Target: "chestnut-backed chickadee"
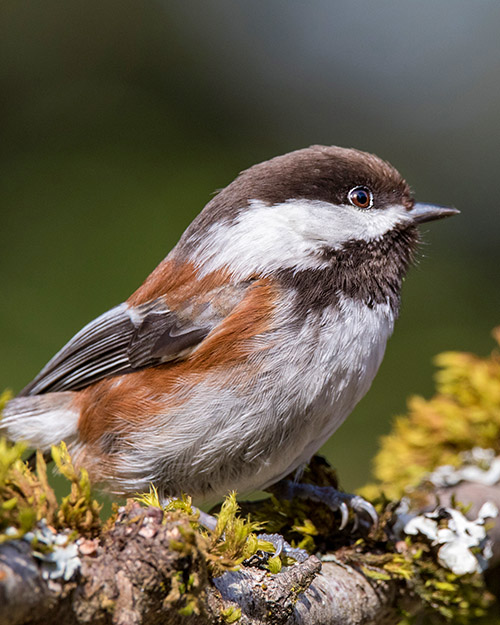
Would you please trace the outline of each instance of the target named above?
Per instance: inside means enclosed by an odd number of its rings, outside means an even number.
[[[163,498],[188,493],[196,500],[217,499],[233,489],[244,492],[267,487],[304,465],[341,424],[368,389],[376,373],[398,313],[401,284],[418,242],[418,224],[458,213],[454,209],[415,203],[406,182],[391,165],[368,153],[336,147],[311,146],[250,167],[213,198],[183,234],[178,244],[129,298],[85,326],[5,408],[0,430],[13,440],[22,439],[43,451],[65,439],[76,465],[87,467],[92,480],[115,493],[129,494],[148,489],[152,482]]]

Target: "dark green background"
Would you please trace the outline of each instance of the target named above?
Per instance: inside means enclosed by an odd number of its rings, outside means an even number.
[[[408,394],[432,394],[432,356],[445,349],[471,350],[485,355],[493,346],[489,331],[499,322],[500,72],[500,6],[496,0],[471,3],[457,0],[377,1],[218,0],[214,2],[65,1],[3,1],[0,11],[1,226],[0,386],[19,390],[73,333],[95,316],[126,298],[173,246],[184,228],[217,189],[227,184],[241,169],[266,158],[314,143],[336,144],[370,150],[391,161],[403,172],[420,200],[453,205],[463,210],[459,218],[426,226],[419,264],[411,272],[404,288],[402,313],[373,389],[323,450],[339,470],[344,487],[353,488],[367,479],[379,435],[388,431],[393,416],[404,411]]]

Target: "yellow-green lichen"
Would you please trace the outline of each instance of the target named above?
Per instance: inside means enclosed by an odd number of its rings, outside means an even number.
[[[431,623],[437,625],[448,623],[459,625],[470,625],[477,624],[479,618],[486,616],[494,601],[494,597],[487,591],[482,576],[478,573],[463,575],[457,575],[439,565],[433,549],[428,544],[417,539],[408,537],[404,542],[398,545],[399,552],[390,542],[384,546],[379,543],[378,548],[384,547],[378,555],[374,546],[370,546],[371,551],[366,550],[368,545],[358,544],[357,549],[344,552],[343,557],[344,561],[361,569],[367,577],[376,580],[400,580],[402,596],[412,595],[419,597],[422,606],[419,612],[417,622]],[[400,624],[413,622],[412,617],[408,616]],[[494,621],[488,621],[492,625]]]

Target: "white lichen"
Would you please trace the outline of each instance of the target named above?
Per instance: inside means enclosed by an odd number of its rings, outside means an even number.
[[[500,482],[500,457],[495,457],[495,451],[491,449],[484,449],[476,447],[471,450],[460,454],[462,462],[461,467],[456,467],[449,465],[444,465],[439,467],[425,478],[438,488],[442,488],[452,486],[464,481],[478,483],[490,486]]]
[[[66,582],[70,579],[80,567],[81,561],[78,555],[78,545],[71,541],[67,532],[59,533],[47,525],[43,518],[37,525],[35,529],[26,533],[22,538],[33,546],[33,556],[40,560],[42,575],[45,579],[54,579],[63,578]]]
[[[425,537],[431,545],[438,548],[437,557],[440,564],[458,575],[484,571],[487,567],[488,560],[491,556],[491,545],[486,533],[485,524],[486,519],[497,517],[498,509],[490,501],[482,506],[476,519],[471,521],[466,518],[460,511],[450,508],[441,507],[433,511],[418,515],[410,515],[407,510],[401,509],[401,515],[395,528],[404,534],[412,536],[420,535]]]

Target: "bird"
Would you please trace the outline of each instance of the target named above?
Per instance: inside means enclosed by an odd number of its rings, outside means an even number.
[[[300,471],[353,410],[373,382],[399,312],[401,286],[419,244],[419,224],[458,214],[457,209],[415,202],[408,185],[394,166],[372,154],[350,148],[315,145],[266,160],[241,172],[228,186],[216,193],[182,235],[178,243],[126,301],[110,309],[80,330],[21,392],[6,404],[0,424],[0,433],[45,452],[64,439],[76,467],[85,467],[93,483],[116,495],[132,495],[154,486],[165,500],[186,493],[201,502],[218,500],[234,489],[240,494],[267,488]]]

